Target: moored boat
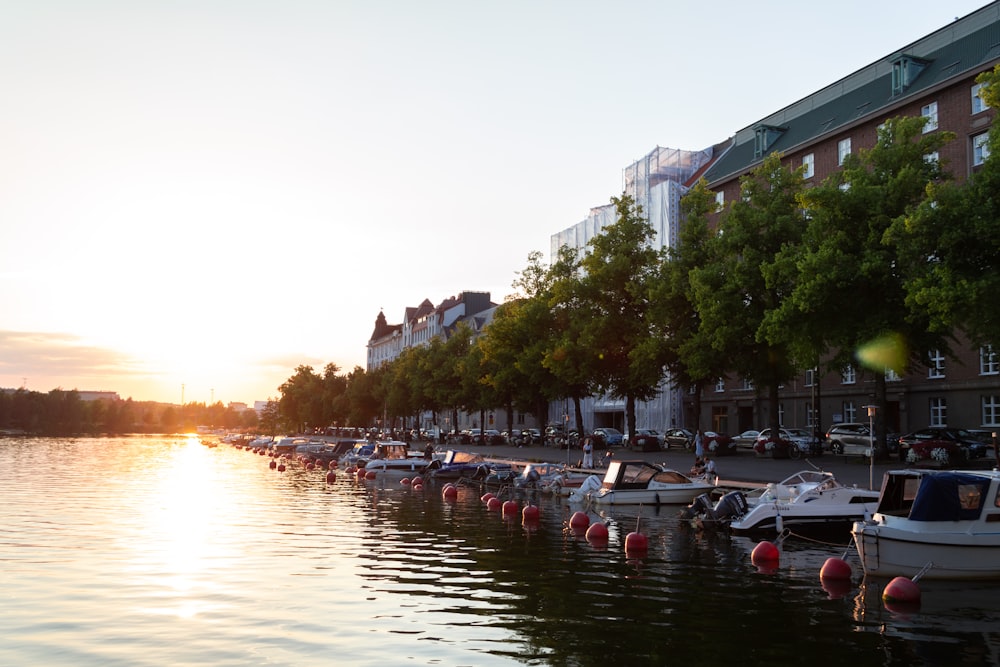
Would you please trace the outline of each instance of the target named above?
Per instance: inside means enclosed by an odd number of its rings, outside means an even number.
[[[768,533],[780,533],[785,529],[801,532],[826,532],[841,531],[846,536],[855,521],[871,516],[875,510],[879,495],[877,491],[841,484],[832,473],[818,470],[802,470],[777,483],[768,484],[759,497],[746,499],[739,514],[723,518],[733,510],[731,506],[721,505],[706,513],[706,518],[726,521],[734,534]]]
[[[477,453],[457,450],[447,450],[443,459],[436,459],[428,464],[428,473],[430,477],[436,480],[454,481],[464,478],[477,478],[482,479],[489,475],[490,466],[483,456]]]
[[[422,452],[411,451],[406,443],[397,441],[376,443],[373,454],[364,467],[366,471],[374,471],[377,475],[398,477],[400,478],[422,474],[430,462],[424,456]]]
[[[885,472],[876,511],[870,519],[853,523],[852,533],[865,575],[890,577],[903,576],[911,578],[919,574],[927,579],[1000,579],[1000,474],[997,470],[953,471],[918,469]]]
[[[688,504],[697,496],[715,488],[712,484],[693,480],[680,472],[655,464],[640,460],[612,460],[599,488],[594,487],[594,480],[599,479],[596,475],[588,477],[580,487],[569,496],[570,502],[581,502],[587,499],[596,504],[648,504],[652,505],[669,504]]]

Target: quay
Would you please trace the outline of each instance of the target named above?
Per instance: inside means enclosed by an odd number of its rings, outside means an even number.
[[[871,478],[873,488],[880,489],[884,472],[907,467],[905,463],[894,459],[871,463],[867,457],[836,455],[825,451],[821,456],[796,459],[776,459],[759,457],[751,450],[739,450],[734,454],[715,458],[719,487],[734,488],[757,488],[772,482],[778,482],[799,471],[817,469],[833,473],[841,484],[867,489]],[[512,445],[439,445],[434,446],[439,450],[451,449],[475,452],[487,459],[520,465],[536,462],[568,463],[576,469],[583,455],[579,447],[568,451],[554,446],[534,445],[520,447]],[[651,452],[633,451],[626,447],[615,447],[610,450],[614,458],[620,460],[643,460],[664,465],[685,474],[692,466],[695,458],[693,452],[678,448]],[[603,468],[598,467],[606,451],[597,449],[593,453],[595,467],[592,473],[603,476]],[[969,467],[993,466],[995,460],[989,455],[984,459],[979,459],[970,463]],[[411,443],[412,448],[426,446],[420,443]]]

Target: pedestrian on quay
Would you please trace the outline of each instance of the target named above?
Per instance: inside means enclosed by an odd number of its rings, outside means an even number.
[[[696,458],[696,461],[704,459],[704,453],[705,455],[703,438],[702,432],[699,428],[696,432],[694,440],[694,446]]]
[[[589,469],[593,469],[593,446],[591,437],[585,437],[583,444],[583,467]]]

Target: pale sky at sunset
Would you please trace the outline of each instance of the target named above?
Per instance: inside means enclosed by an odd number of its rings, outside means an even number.
[[[550,235],[578,222],[622,190],[622,169],[657,146],[699,150],[988,3],[980,1],[754,2],[577,1],[183,0],[0,0],[0,387],[118,391],[124,399],[181,401],[219,400],[248,402],[270,398],[299,365],[365,366],[365,347],[380,308],[391,324],[426,297],[435,303],[464,290],[487,291],[500,303],[532,251],[548,252]]]

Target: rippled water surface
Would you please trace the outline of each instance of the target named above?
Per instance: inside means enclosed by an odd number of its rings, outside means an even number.
[[[609,544],[593,546],[566,528],[568,517],[579,508],[541,497],[541,523],[527,528],[485,509],[478,489],[463,489],[455,502],[444,502],[435,487],[418,492],[393,482],[357,482],[343,474],[327,485],[324,474],[294,465],[282,474],[270,469],[268,458],[224,445],[211,449],[195,438],[181,436],[110,439],[0,439],[0,600],[0,665],[667,665],[805,664],[828,665],[1000,664],[1000,587],[925,582],[920,610],[900,612],[882,608],[879,581],[828,593],[817,577],[827,556],[844,556],[845,546],[788,540],[777,571],[761,574],[749,561],[753,542],[690,530],[676,519],[677,508],[631,508],[591,517],[609,521]],[[636,526],[649,537],[649,552],[641,559],[627,558],[621,543]]]

